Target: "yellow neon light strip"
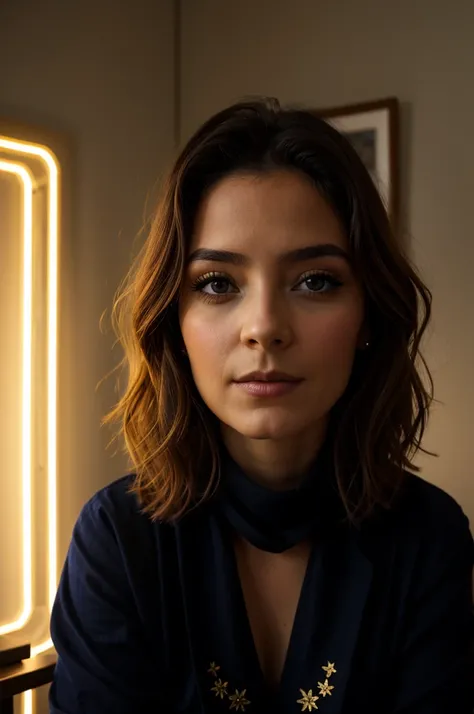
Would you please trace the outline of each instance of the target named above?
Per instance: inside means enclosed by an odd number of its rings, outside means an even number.
[[[59,168],[56,158],[50,150],[42,146],[23,141],[9,139],[0,136],[0,148],[42,159],[48,168],[49,179],[48,222],[48,374],[48,532],[48,598],[50,609],[54,600],[57,586],[57,552],[56,548],[57,528],[57,450],[56,446],[57,432],[57,340],[58,318],[57,314],[58,300],[58,238],[59,204],[58,188]]]
[[[23,287],[22,344],[22,447],[21,464],[23,537],[22,548],[23,578],[23,601],[21,615],[14,621],[0,626],[0,636],[21,629],[28,621],[33,611],[32,596],[32,521],[31,514],[32,468],[31,446],[32,428],[32,301],[33,279],[33,225],[32,221],[33,201],[33,181],[29,170],[23,165],[12,161],[0,160],[0,171],[16,175],[22,183],[23,193]]]
[[[48,322],[47,347],[48,381],[47,388],[48,400],[47,409],[48,499],[48,606],[51,611],[55,596],[57,585],[57,371],[58,313],[59,227],[59,168],[57,160],[53,153],[44,146],[0,136],[0,148],[39,158],[46,164],[48,171]],[[23,714],[32,714],[33,706],[32,692],[28,691],[23,695]],[[48,639],[32,648],[32,657],[51,648],[53,643]],[[24,531],[31,532],[31,512],[29,521],[23,523]]]
[[[27,690],[29,691],[24,692],[22,696],[22,714],[32,714],[33,710],[33,699],[32,694],[33,694],[32,690]]]

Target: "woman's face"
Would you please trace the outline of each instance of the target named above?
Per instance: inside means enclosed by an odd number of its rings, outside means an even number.
[[[305,177],[295,172],[281,170],[268,174],[230,176],[218,183],[203,200],[196,218],[180,300],[180,325],[194,380],[203,400],[220,421],[243,436],[254,439],[282,439],[311,432],[324,426],[331,409],[344,392],[350,376],[356,350],[362,347],[364,310],[362,291],[352,271],[347,240],[338,218],[329,205]],[[253,372],[264,373],[256,376],[246,376]]]

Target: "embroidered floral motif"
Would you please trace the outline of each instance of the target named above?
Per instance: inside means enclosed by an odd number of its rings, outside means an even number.
[[[226,697],[230,702],[230,709],[233,709],[238,712],[239,711],[245,712],[247,707],[252,703],[246,697],[247,688],[240,691],[236,688],[234,694],[228,695],[228,689],[229,685],[228,681],[223,681],[222,677],[218,678],[217,673],[221,668],[214,660],[210,665],[207,671],[214,679],[214,686],[210,687],[210,691],[214,693],[216,697],[221,699],[223,701]]]
[[[308,711],[312,711],[313,709],[317,710],[318,708],[316,703],[320,697],[314,695],[311,688],[307,693],[303,689],[299,689],[302,695],[301,699],[297,700],[297,704],[298,703],[302,705],[301,712]]]
[[[215,677],[217,677],[217,671],[220,670],[220,666],[216,665],[216,663],[215,662],[211,662],[208,671],[208,673],[210,673]]]
[[[247,690],[245,689],[240,692],[236,689],[235,694],[229,696],[229,700],[233,703],[230,705],[230,709],[234,709],[237,711],[245,711],[245,709],[251,702],[245,698],[245,695]]]
[[[223,682],[221,678],[220,678],[215,681],[215,686],[211,688],[211,691],[215,692],[216,697],[221,697],[219,698],[224,699],[224,696],[227,696],[228,692],[227,693],[228,682]]]
[[[300,689],[303,698],[297,700],[297,703],[302,705],[302,712],[311,711],[314,709],[320,709],[316,703],[322,697],[331,696],[335,687],[329,684],[329,678],[336,673],[335,663],[328,661],[327,666],[322,666],[321,669],[326,673],[326,678],[324,682],[318,682],[317,686],[319,689],[318,695],[314,694],[312,688],[306,692],[302,689]]]
[[[332,695],[332,691],[334,688],[334,686],[330,686],[327,678],[324,683],[322,683],[318,682],[318,686],[320,690],[319,694],[324,697],[328,696],[327,695],[331,696]]]
[[[331,675],[336,673],[337,671],[334,664],[328,661],[328,665],[326,667],[324,666],[321,668],[325,671],[327,678],[331,677]]]

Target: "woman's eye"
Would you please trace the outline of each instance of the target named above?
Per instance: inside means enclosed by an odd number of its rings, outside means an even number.
[[[342,285],[340,281],[330,274],[318,273],[314,273],[304,277],[296,287],[304,292],[319,293],[324,293],[333,290]]]
[[[237,291],[231,280],[227,277],[216,274],[208,274],[199,277],[192,285],[192,290],[209,299],[225,296]]]
[[[229,281],[223,278],[217,278],[219,279],[214,279],[201,286],[201,290],[206,293],[220,295],[227,294],[231,285]]]

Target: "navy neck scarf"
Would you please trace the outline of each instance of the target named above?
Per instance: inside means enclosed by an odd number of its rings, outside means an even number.
[[[230,456],[225,449],[221,449],[221,482],[218,499],[220,508],[231,528],[243,538],[259,549],[275,553],[280,553],[342,522],[345,514],[335,481],[330,446],[324,445],[300,486],[289,490],[275,491],[252,480]]]

